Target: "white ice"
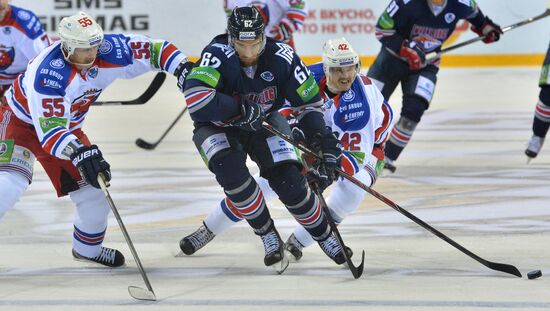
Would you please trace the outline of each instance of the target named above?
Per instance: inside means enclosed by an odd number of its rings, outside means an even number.
[[[105,244],[120,249],[127,257],[127,266],[120,269],[107,269],[74,261],[71,256],[72,206],[68,199],[57,199],[46,175],[37,164],[34,181],[18,205],[0,221],[0,310],[305,310],[550,310],[550,282],[544,275],[550,271],[550,145],[543,147],[542,153],[527,166],[523,151],[530,136],[534,108],[537,101],[539,68],[442,69],[440,73],[435,98],[410,143],[397,162],[397,174],[379,180],[375,189],[484,259],[515,265],[525,275],[522,279],[488,269],[374,198],[368,197],[360,209],[340,226],[343,238],[355,251],[354,262],[358,263],[360,251],[366,250],[365,273],[361,279],[355,281],[347,269],[336,266],[315,246],[306,250],[302,261],[292,264],[282,276],[263,266],[263,248],[259,240],[243,222],[217,238],[194,256],[178,256],[180,239],[197,228],[206,214],[217,205],[222,193],[213,176],[204,166],[191,140],[192,126],[187,114],[155,151],[141,150],[134,145],[135,138],[155,141],[185,105],[172,77],[146,106],[92,108],[85,128],[92,140],[99,145],[113,169],[112,185],[109,189],[128,229],[159,300],[155,303],[134,301],[126,292],[129,285],[145,287],[115,219],[111,217]],[[141,94],[153,76],[149,75],[136,80],[117,83],[103,94],[102,99],[129,99]],[[270,209],[285,240],[296,223],[280,204],[271,204]],[[544,277],[527,281],[527,271],[541,268]],[[398,115],[401,95],[398,90],[390,102]]]

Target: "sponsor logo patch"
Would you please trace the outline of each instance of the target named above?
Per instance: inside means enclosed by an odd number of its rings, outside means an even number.
[[[52,59],[54,60],[50,61],[50,66],[56,69],[60,69],[64,68],[65,64],[64,60],[60,59],[62,58],[58,58],[56,59]]]
[[[273,74],[269,71],[266,71],[260,74],[261,78],[268,82],[270,82],[274,80],[274,78]]]

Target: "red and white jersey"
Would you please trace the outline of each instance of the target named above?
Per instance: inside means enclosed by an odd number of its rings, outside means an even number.
[[[145,36],[137,35],[107,34],[99,49],[98,55],[92,67],[86,70],[79,70],[65,60],[60,46],[61,42],[57,42],[41,52],[29,65],[25,73],[19,76],[5,95],[10,108],[19,119],[34,126],[40,143],[46,152],[59,158],[64,158],[61,154],[62,150],[77,137],[72,132],[82,127],[85,118],[89,110],[89,106],[98,98],[102,91],[118,78],[130,79],[150,71],[165,71],[173,74],[176,68],[182,61],[186,61],[186,56],[171,43],[163,40],[151,39]]]
[[[322,62],[308,67],[314,75],[323,96],[325,109],[324,116],[325,124],[338,134],[343,149],[342,167],[346,172],[352,175],[364,168],[371,174],[372,181],[376,179],[374,168],[375,163],[371,156],[372,155],[381,161],[384,157],[382,148],[389,134],[393,116],[393,111],[379,90],[367,76],[357,74],[350,89],[331,98],[327,94],[327,81]]]
[[[38,55],[41,51],[49,45],[49,40],[37,16],[30,11],[11,5],[4,19],[0,24],[0,85],[10,85],[20,73],[24,72],[27,67],[28,62]]]
[[[224,8],[228,17],[229,17],[234,8],[253,5],[257,7],[266,22],[265,33],[266,31],[266,36],[272,36],[271,29],[279,24],[284,23],[294,32],[302,28],[307,14],[306,0],[224,0]]]

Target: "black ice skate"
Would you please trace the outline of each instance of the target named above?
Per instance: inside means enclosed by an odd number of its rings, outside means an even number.
[[[112,267],[119,267],[125,264],[125,259],[122,253],[115,249],[104,247],[102,247],[100,254],[93,258],[89,258],[79,254],[73,248],[72,253],[75,260],[82,261],[90,262],[95,262],[105,266]]]
[[[525,152],[528,158],[528,164],[531,159],[532,159],[536,157],[540,151],[544,142],[544,137],[541,137],[533,135],[529,141],[526,149]]]
[[[193,254],[200,249],[210,242],[216,235],[204,224],[191,234],[180,240],[180,248],[184,254],[189,255]]]
[[[326,255],[330,257],[336,264],[340,265],[346,262],[344,255],[338,241],[333,232],[328,238],[322,241],[318,241],[319,245]],[[346,252],[349,258],[351,258],[353,254],[352,250],[346,246]]]
[[[291,234],[291,235],[287,240],[285,244],[285,252],[286,250],[290,254],[289,258],[295,260],[293,261],[297,261],[300,260],[303,255],[302,251],[304,247],[297,239],[294,234]]]
[[[384,161],[384,170],[387,174],[390,173],[392,174],[395,173],[396,169],[396,167],[394,164],[394,160],[392,160],[386,157]]]
[[[279,234],[273,225],[271,229],[264,234],[260,236],[264,245],[265,256],[264,259],[264,263],[266,266],[270,266],[274,268],[278,274],[282,274],[285,271],[289,264],[289,260],[285,255],[284,248],[284,244]]]

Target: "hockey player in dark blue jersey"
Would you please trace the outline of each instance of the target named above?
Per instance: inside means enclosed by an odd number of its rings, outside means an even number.
[[[525,153],[528,157],[528,161],[536,157],[542,148],[546,135],[550,127],[550,47],[549,45],[543,64],[539,81],[540,90],[539,95],[539,100],[536,106],[534,116],[532,128],[533,134],[528,143]]]
[[[318,86],[306,66],[288,45],[265,37],[263,20],[254,7],[241,7],[234,10],[228,21],[228,33],[218,36],[203,50],[199,64],[187,75],[184,85],[184,93],[190,114],[195,126],[193,139],[203,159],[233,205],[261,238],[265,249],[264,265],[272,266],[281,274],[288,265],[288,260],[284,254],[284,245],[275,227],[258,184],[252,177],[246,165],[247,155],[259,166],[261,176],[265,178],[291,213],[319,244],[323,251],[339,265],[345,261],[342,250],[330,228],[316,196],[309,188],[305,178],[300,172],[300,166],[295,149],[279,137],[274,136],[261,126],[264,119],[280,130],[290,135],[290,128],[286,120],[278,111],[287,99],[298,114],[299,126],[305,134],[308,142],[319,147],[324,159],[318,164],[319,184],[323,189],[336,179],[335,169],[340,166],[341,153],[337,139],[325,126]],[[180,243],[183,253],[189,253],[184,244]]]
[[[465,19],[472,24],[472,30],[479,35],[485,35],[484,42],[489,43],[498,41],[502,31],[500,27],[482,13],[475,0],[392,0],[384,13],[380,16],[376,28],[376,36],[382,44],[382,48],[373,64],[368,71],[368,76],[374,80],[387,101],[400,82],[403,93],[401,116],[394,126],[385,149],[385,166],[389,171],[394,172],[395,168],[394,162],[408,143],[425,110],[429,107],[435,88],[440,59],[426,60],[426,54],[432,52],[439,52],[442,45],[453,32],[459,20]]]

